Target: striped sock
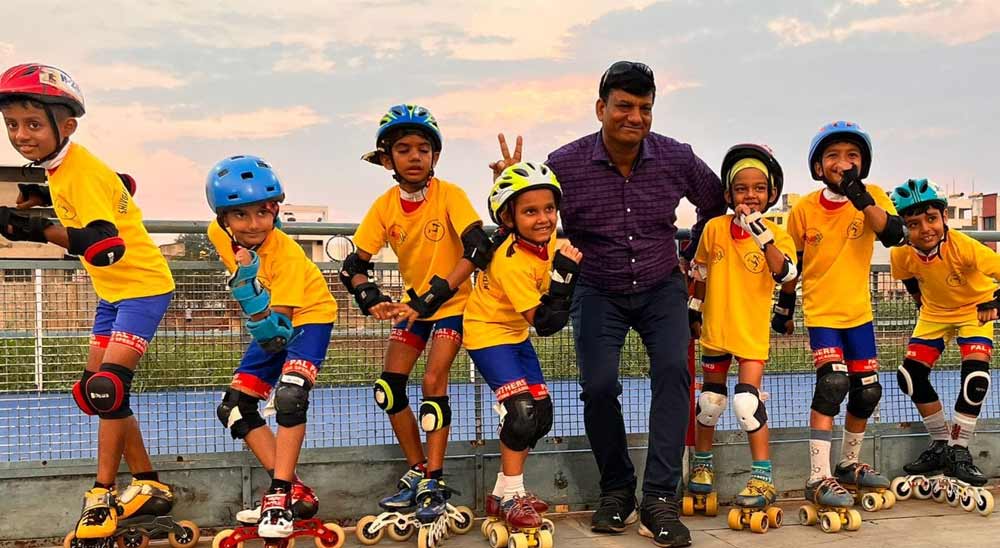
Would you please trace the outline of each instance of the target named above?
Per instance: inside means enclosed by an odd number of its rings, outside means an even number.
[[[764,481],[768,483],[773,483],[771,460],[755,461],[752,462],[751,477]]]
[[[705,466],[710,469],[714,469],[713,460],[713,453],[710,451],[701,452],[703,451],[695,451],[693,465],[696,466]]]

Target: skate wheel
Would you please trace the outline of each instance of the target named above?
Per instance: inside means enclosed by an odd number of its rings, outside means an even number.
[[[819,516],[819,523],[822,531],[826,533],[837,533],[841,528],[841,523],[839,514],[836,512],[825,512]]]
[[[763,512],[753,512],[750,516],[750,530],[753,532],[762,534],[767,532],[769,524],[768,521],[767,514]]]
[[[881,509],[883,502],[882,497],[876,493],[865,493],[861,498],[861,505],[864,510],[870,512],[875,512]]]
[[[554,522],[547,518],[543,518],[541,528],[541,530],[547,531],[554,536],[555,528]]]
[[[895,494],[890,490],[882,492],[883,502],[882,509],[885,510],[891,509],[895,504],[897,500]]]
[[[804,505],[799,508],[798,515],[800,524],[805,525],[813,525],[817,523],[818,517],[818,513],[814,505]]]
[[[377,518],[373,515],[368,515],[360,519],[357,523],[355,531],[355,535],[359,542],[364,545],[373,545],[378,543],[383,537],[385,533],[384,528],[374,529],[373,525]]]
[[[962,509],[969,512],[976,510],[975,492],[970,488],[963,491],[960,498],[960,504]]]
[[[225,529],[218,532],[213,539],[212,544],[212,548],[221,548],[224,541],[234,534],[234,530],[230,529]],[[236,548],[243,548],[243,543],[241,542],[236,545]]]
[[[392,540],[396,542],[404,542],[409,540],[413,536],[415,529],[412,525],[408,525],[401,527],[394,523],[385,529],[387,536]]]
[[[75,543],[76,538],[75,531],[70,531],[65,537],[63,541],[63,548],[76,548],[76,541]]]
[[[965,499],[967,490],[958,487],[952,484],[949,484],[945,491],[946,495],[946,500],[948,504],[954,507],[963,504],[963,510],[965,507],[962,501]]]
[[[343,528],[339,525],[335,523],[324,523],[321,531],[322,535],[314,537],[314,543],[316,548],[341,548],[345,541],[345,534]]]
[[[685,516],[693,516],[695,511],[694,506],[694,498],[689,495],[685,495],[682,500],[682,514]]]
[[[553,548],[554,542],[553,536],[551,532],[547,530],[542,529],[537,532],[538,545],[537,548]]]
[[[489,544],[491,548],[502,548],[508,545],[509,533],[505,525],[500,522],[495,522],[489,529]]]
[[[898,500],[908,500],[913,494],[913,487],[905,477],[898,477],[893,479],[890,485],[890,490]]]
[[[174,531],[168,532],[168,541],[172,548],[190,548],[196,545],[200,538],[200,528],[194,523],[187,520],[177,521],[177,525],[182,531],[181,535],[177,535]]]
[[[523,533],[516,533],[511,535],[509,539],[507,544],[507,548],[529,548],[529,542],[527,536]]]
[[[914,483],[914,494],[917,499],[924,500],[931,498],[932,494],[932,482],[924,477],[920,476],[912,480]]]
[[[994,498],[991,492],[985,489],[978,489],[975,497],[976,501],[976,509],[981,516],[988,516],[993,512],[995,503]]]
[[[779,507],[773,506],[768,508],[766,512],[770,528],[780,528],[783,523],[783,510]]]
[[[481,526],[481,532],[484,538],[489,538],[489,529],[493,522],[494,524],[493,518],[487,517],[482,521]]]
[[[711,492],[706,496],[705,503],[705,507],[704,512],[706,516],[712,517],[717,516],[718,512],[718,497],[716,492]]]
[[[946,502],[947,498],[947,489],[946,480],[939,480],[934,482],[931,487],[931,496],[934,501],[941,503]]]
[[[474,525],[474,521],[475,517],[473,512],[467,507],[463,506],[455,507],[455,514],[448,513],[457,517],[448,520],[448,527],[452,533],[464,535],[470,531]]]
[[[846,527],[845,527],[847,531],[856,531],[860,529],[862,522],[862,518],[861,513],[854,509],[849,509],[846,514]]]
[[[417,544],[418,548],[432,548],[433,545],[431,541],[430,528],[428,527],[420,527],[418,533],[418,537]]]
[[[138,529],[131,528],[115,538],[115,543],[118,548],[147,548],[150,541],[149,535]]]
[[[730,529],[738,531],[743,529],[742,517],[742,511],[737,508],[732,508],[729,512],[727,516],[727,524]]]

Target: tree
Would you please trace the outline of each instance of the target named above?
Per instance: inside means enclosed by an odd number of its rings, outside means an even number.
[[[219,260],[219,257],[213,244],[211,243],[206,234],[193,234],[181,234],[175,239],[175,243],[182,243],[185,247],[184,255],[181,257],[185,260]]]

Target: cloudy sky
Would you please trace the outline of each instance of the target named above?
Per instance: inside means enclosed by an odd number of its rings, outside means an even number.
[[[870,181],[889,187],[911,177],[926,176],[965,191],[998,190],[996,121],[1000,119],[1000,2],[989,0],[773,0],[769,1],[681,0],[564,0],[547,2],[370,0],[362,2],[244,0],[206,3],[191,0],[59,2],[44,0],[5,0],[5,31],[0,37],[0,65],[37,61],[63,67],[82,85],[88,110],[77,138],[116,169],[134,174],[141,185],[137,199],[147,219],[208,219],[203,187],[208,167],[229,154],[263,155],[278,169],[291,203],[328,205],[333,221],[358,222],[373,199],[393,183],[387,172],[357,159],[372,148],[377,121],[390,104],[416,101],[432,110],[440,122],[446,145],[436,173],[463,186],[482,213],[490,181],[486,164],[498,156],[495,133],[524,134],[528,159],[543,159],[553,148],[597,129],[594,108],[598,78],[617,59],[641,60],[654,68],[658,87],[653,130],[692,144],[696,152],[716,170],[728,145],[751,140],[770,144],[786,170],[786,190],[805,193],[817,186],[808,176],[806,157],[809,140],[822,123],[838,119],[856,120],[873,135],[875,155]],[[20,157],[8,146],[0,147],[0,164],[21,163]]]

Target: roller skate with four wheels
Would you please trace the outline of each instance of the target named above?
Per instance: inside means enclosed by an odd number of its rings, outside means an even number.
[[[499,504],[498,514],[484,531],[489,541],[491,548],[553,548],[553,527],[551,521],[543,519],[536,508],[546,504],[532,495],[521,495]],[[494,501],[488,501],[491,505],[499,503],[499,497],[490,496]]]
[[[872,512],[890,509],[895,505],[896,497],[890,488],[891,482],[876,471],[868,464],[855,462],[845,466],[838,464],[834,473],[840,485],[853,495],[856,504],[860,504],[865,511]]]
[[[377,543],[387,534],[391,540],[402,542],[408,540],[420,526],[414,515],[415,498],[418,484],[423,478],[423,472],[412,469],[406,472],[397,483],[398,492],[380,500],[378,504],[384,511],[376,516],[372,515],[365,516],[358,521],[355,533],[360,543],[364,545],[373,545]]]
[[[173,494],[169,485],[155,481],[133,479],[131,483],[122,493],[120,497],[112,490],[96,487],[90,490],[85,496],[84,511],[77,529],[66,536],[63,542],[64,548],[96,548],[109,547],[116,543],[121,548],[145,548],[151,539],[166,537],[173,548],[191,548],[200,540],[200,531],[197,525],[187,520],[177,521],[168,515],[173,505]]]
[[[734,501],[734,507],[729,512],[727,519],[728,526],[733,530],[741,530],[746,528],[755,533],[765,533],[771,528],[779,528],[783,522],[783,512],[781,508],[773,505],[776,499],[776,490],[773,484],[758,478],[751,477],[746,486],[736,497]]]
[[[944,487],[945,491],[945,499],[951,506],[960,506],[964,510],[970,512],[974,511],[984,516],[991,514],[994,508],[994,499],[991,492],[981,486],[987,484],[987,479],[973,462],[972,456],[967,447],[957,445],[948,447],[944,457],[945,471]]]
[[[491,494],[486,496],[485,507],[486,516],[481,525],[481,532],[485,538],[489,539],[489,528],[495,523],[502,521],[501,512],[501,498]],[[554,533],[555,527],[553,522],[544,516],[549,508],[548,504],[530,493],[525,493],[524,497],[528,498],[531,502],[533,508],[542,518],[542,529]]]
[[[923,500],[932,498],[933,492],[933,486],[943,479],[944,457],[947,447],[947,440],[934,440],[918,457],[915,461],[905,464],[903,468],[907,475],[894,478],[890,485],[890,489],[898,500],[905,500],[912,497]],[[938,489],[939,493],[944,493],[944,489]],[[941,494],[941,501],[945,500]]]
[[[712,468],[706,465],[695,465],[690,472],[687,493],[682,500],[682,513],[685,517],[694,515],[696,510],[701,511],[707,516],[716,516],[718,512],[718,496],[714,489],[714,473]]]
[[[474,514],[469,508],[462,506],[456,507],[447,502],[451,495],[460,493],[446,485],[444,479],[426,478],[419,481],[415,494],[416,508],[414,516],[419,523],[418,536],[418,548],[433,548],[439,544],[452,533],[459,534],[464,534],[471,530],[474,524]]]
[[[853,508],[854,498],[834,477],[828,477],[813,483],[806,483],[805,493],[806,504],[799,508],[799,520],[802,525],[813,525],[818,523],[824,532],[833,533],[841,530],[854,531],[860,529],[862,522],[861,514]]]

